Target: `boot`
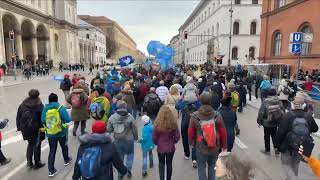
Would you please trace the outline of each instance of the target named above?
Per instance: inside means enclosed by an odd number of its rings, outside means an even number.
[[[36,163],[35,162],[34,169],[36,170],[41,168],[45,166],[45,163],[42,163],[41,161]]]

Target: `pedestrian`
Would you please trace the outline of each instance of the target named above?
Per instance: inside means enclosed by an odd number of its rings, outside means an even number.
[[[251,73],[249,73],[245,80],[245,85],[246,83],[249,99],[250,102],[252,99],[252,87],[254,82],[253,77]]]
[[[244,88],[244,83],[242,79],[238,78],[237,86],[236,87],[236,91],[238,92],[239,96],[238,112],[241,113],[242,113],[244,105],[245,107],[246,105],[246,97],[247,91],[245,87]]]
[[[145,177],[147,176],[148,162],[148,158],[149,160],[149,167],[152,168],[153,166],[153,153],[154,145],[152,139],[153,126],[151,122],[149,117],[146,115],[145,115],[141,117],[141,119],[144,125],[141,131],[141,138],[137,141],[141,144],[142,154],[142,176]]]
[[[135,114],[136,116],[136,112],[134,115],[133,113],[134,109],[135,111],[137,107],[136,102],[134,97],[133,92],[131,89],[130,85],[125,85],[123,89],[119,94],[122,96],[122,100],[127,104],[128,113],[132,114],[135,119],[136,119]]]
[[[312,144],[313,140],[310,134],[317,132],[319,128],[311,114],[304,111],[305,101],[305,96],[297,95],[292,103],[291,111],[284,114],[280,123],[278,129],[276,133],[276,137],[277,139],[275,147],[281,152],[281,160],[284,171],[288,180],[294,180],[298,179],[299,171],[299,165],[301,160],[301,156],[298,152],[300,145]]]
[[[41,114],[44,107],[39,96],[40,95],[39,91],[35,89],[31,89],[28,93],[28,97],[22,102],[18,109],[16,118],[16,122],[17,130],[21,132],[24,140],[28,141],[27,152],[26,151],[27,167],[30,169],[35,168],[33,169],[38,169],[44,166],[45,164],[41,162],[41,141],[45,139],[45,134],[39,130],[42,126],[41,119]]]
[[[90,89],[93,90],[96,86],[100,85],[104,85],[104,81],[103,78],[100,77],[100,73],[99,72],[96,74],[96,78],[95,76],[91,81],[90,85]]]
[[[183,99],[188,102],[190,103],[194,103],[194,102],[198,101],[198,92],[197,88],[193,82],[193,78],[191,76],[187,76],[186,81],[186,85],[184,87],[182,94],[182,99]]]
[[[156,119],[154,123],[154,127],[152,135],[152,138],[155,145],[157,145],[157,150],[159,162],[159,174],[160,180],[171,180],[172,173],[173,169],[172,166],[173,158],[175,151],[175,144],[179,141],[180,137],[180,133],[179,133],[177,121],[176,117],[178,116],[174,114],[174,113],[167,105],[163,105],[160,109]],[[165,176],[165,167],[166,169],[166,179]]]
[[[220,95],[220,89],[218,84],[216,83],[218,82],[214,82],[210,89],[211,89],[212,102],[212,106],[214,110],[217,110],[220,106],[220,102],[222,97]]]
[[[171,86],[170,89],[169,93],[165,100],[164,104],[173,105],[171,106],[175,107],[176,103],[181,100],[181,98],[178,87],[176,86]]]
[[[198,174],[199,180],[215,180],[215,168],[216,162],[218,158],[219,150],[226,151],[227,149],[227,133],[221,115],[214,110],[211,105],[211,100],[212,98],[209,92],[204,92],[200,97],[201,106],[198,111],[192,114],[190,121],[190,124],[188,132],[189,139],[191,146],[196,147],[196,151],[198,170]],[[205,168],[208,167],[208,169]]]
[[[99,86],[97,87],[96,87],[94,92],[91,94],[93,94],[89,99],[87,103],[87,108],[92,118],[96,120],[102,120],[106,123],[107,123],[110,111],[111,104],[108,99],[105,95],[105,90],[103,86]]]
[[[162,102],[164,103],[165,99],[169,93],[169,91],[167,87],[165,85],[164,87],[164,82],[162,79],[159,83],[159,87],[156,88],[156,93],[159,97]]]
[[[63,92],[65,97],[65,100],[70,94],[70,90],[72,86],[71,79],[70,81],[70,77],[67,73],[66,75],[65,73],[64,78],[61,82],[60,84],[60,88]]]
[[[227,151],[230,152],[232,151],[234,143],[235,137],[235,127],[237,123],[237,117],[236,112],[233,111],[231,107],[231,97],[226,97],[221,100],[221,106],[218,110],[223,120],[227,133]]]
[[[90,116],[87,111],[86,108],[88,97],[87,95],[82,88],[76,85],[76,88],[74,88],[71,94],[66,98],[67,103],[71,104],[72,109],[71,110],[71,119],[74,123],[73,132],[73,136],[76,136],[76,133],[80,123],[81,123],[81,135],[85,134],[86,122],[89,118],[90,120]]]
[[[83,89],[86,95],[89,96],[90,92],[88,85],[86,82],[86,80],[84,76],[82,76],[78,82],[73,88]]]
[[[288,100],[290,94],[294,92],[295,91],[288,86],[288,82],[284,79],[282,79],[278,88],[278,94],[279,98],[282,102],[285,108],[285,109],[290,110],[290,105],[289,98]]]
[[[261,83],[259,89],[260,87],[261,95],[261,103],[266,97],[267,99],[268,93],[268,91],[272,86],[270,82],[270,79],[268,75],[264,75],[263,77],[263,81]]]
[[[58,141],[62,149],[62,153],[64,160],[64,165],[67,166],[71,163],[72,159],[69,155],[68,149],[67,138],[68,126],[67,124],[71,121],[68,113],[65,107],[64,107],[58,103],[58,97],[55,93],[51,93],[48,98],[49,104],[45,105],[45,106],[42,112],[41,119],[42,123],[45,127],[46,135],[48,139],[49,145],[48,167],[49,173],[48,177],[54,177],[58,172],[54,166],[57,147]]]
[[[311,78],[308,76],[305,77],[306,81],[304,83],[304,90],[307,91],[312,91],[313,87],[311,86],[313,86],[313,82]]]
[[[121,100],[117,102],[117,108],[116,113],[111,116],[108,121],[107,126],[107,130],[109,133],[113,133],[114,141],[117,150],[119,154],[122,161],[124,160],[124,156],[126,156],[126,166],[128,170],[127,175],[130,179],[132,176],[132,171],[134,156],[134,142],[138,140],[138,135],[137,128],[135,120],[132,115],[128,112],[127,108],[127,104],[122,100]],[[124,177],[120,174],[119,175],[119,179],[120,178]]]
[[[263,77],[259,74],[256,75],[255,84],[255,95],[257,100],[258,98],[258,92],[260,88],[261,82],[263,81]],[[261,95],[261,92],[260,93]]]
[[[11,162],[11,158],[9,158],[5,157],[1,149],[1,145],[2,137],[1,130],[0,132],[0,165],[2,166],[7,164]],[[9,120],[7,119],[3,119],[5,120],[1,120],[0,123],[0,130],[5,128],[8,124]]]
[[[87,179],[102,180],[113,180],[113,166],[117,169],[120,174],[125,175],[127,171],[127,169],[124,165],[110,136],[106,132],[106,124],[102,121],[95,121],[92,126],[92,134],[86,134],[79,137],[80,144],[74,169],[74,173],[72,177],[73,180]]]
[[[156,89],[153,87],[151,87],[149,91],[149,92],[144,99],[143,106],[143,110],[150,118],[153,123],[160,109],[162,105],[162,102],[158,95],[154,92],[156,92]]]
[[[260,107],[257,119],[258,127],[263,126],[264,132],[264,140],[265,148],[264,150],[260,150],[261,153],[268,155],[270,155],[270,138],[271,136],[276,156],[280,153],[278,149],[276,147],[276,134],[277,128],[282,117],[285,109],[282,103],[278,97],[275,89],[271,88],[268,92],[268,96],[262,103]]]

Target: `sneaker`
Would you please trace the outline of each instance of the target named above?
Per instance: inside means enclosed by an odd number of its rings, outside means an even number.
[[[189,157],[185,156],[183,157],[187,160],[189,160]]]
[[[142,174],[143,179],[144,178],[148,175],[147,171],[144,171]]]
[[[58,172],[55,168],[53,172],[50,172],[49,170],[49,175],[47,175],[51,178],[53,178]]]
[[[197,167],[197,163],[194,159],[192,162],[192,167],[196,169]]]
[[[270,151],[262,150],[260,150],[260,152],[266,155],[271,155]]]
[[[39,162],[40,163],[36,163],[34,166],[35,171],[36,170],[41,168],[45,166],[45,163]]]
[[[128,170],[127,175],[129,179],[130,177],[131,179],[132,175],[131,171]]]
[[[2,166],[10,163],[12,159],[10,158],[6,158],[6,161],[5,161],[1,163],[0,164]]]
[[[65,166],[67,166],[71,164],[72,160],[71,156],[70,158],[69,156],[69,161],[65,162],[64,165]]]

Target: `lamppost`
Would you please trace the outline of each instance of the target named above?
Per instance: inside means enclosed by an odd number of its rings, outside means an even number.
[[[231,50],[232,34],[232,23],[233,19],[232,21],[233,17],[233,3],[232,1],[234,0],[229,0],[231,1],[230,8],[229,13],[230,11],[230,24],[229,39],[229,43],[228,58],[228,66],[231,66]]]

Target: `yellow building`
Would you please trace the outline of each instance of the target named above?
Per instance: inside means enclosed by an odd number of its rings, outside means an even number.
[[[129,56],[129,55],[133,57],[137,60],[140,59],[139,51],[137,49],[137,45],[133,39],[122,29],[118,23],[103,16],[102,16],[101,16],[79,15],[79,18],[99,28],[105,33],[106,37],[107,58],[108,58],[112,59],[116,64],[118,61],[118,59],[124,56]]]

